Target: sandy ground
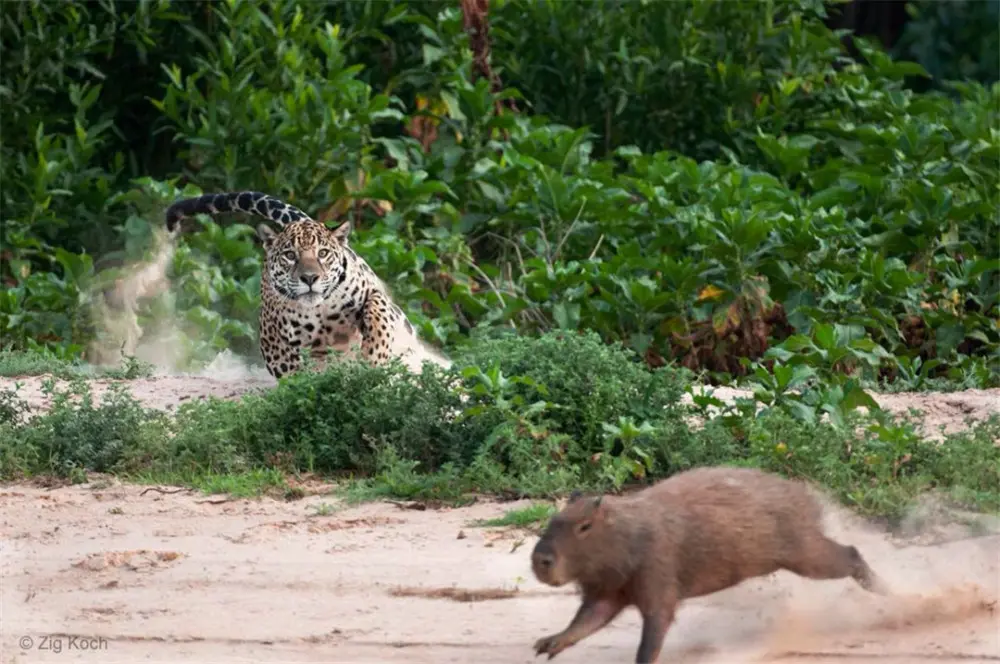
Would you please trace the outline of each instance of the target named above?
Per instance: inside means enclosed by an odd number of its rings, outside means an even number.
[[[906,414],[914,410],[920,412],[921,430],[927,437],[941,439],[944,435],[967,429],[970,423],[983,420],[1000,412],[1000,388],[988,389],[972,389],[959,392],[931,392],[869,393],[881,408],[895,414]],[[701,387],[698,391],[712,394],[723,402],[732,403],[735,399],[753,397],[749,391],[726,387],[706,388]]]
[[[519,504],[482,502],[466,508],[418,511],[384,503],[345,508],[329,496],[314,495],[292,502],[211,498],[186,491],[168,493],[104,481],[54,489],[19,484],[0,489],[0,519],[3,535],[0,661],[13,663],[82,661],[105,662],[531,662],[533,641],[566,626],[577,606],[573,590],[542,587],[531,575],[528,559],[535,536],[520,530],[475,527],[470,521],[499,515]],[[782,572],[682,606],[659,661],[712,664],[735,662],[919,662],[1000,661],[1000,615],[995,610],[1000,587],[1000,536],[968,538],[932,546],[902,546],[842,515],[832,520],[831,535],[855,544],[895,589],[892,597],[871,596],[849,581],[807,581]],[[558,656],[565,663],[632,661],[639,636],[639,617],[632,609],[603,631]]]
[[[531,575],[528,558],[535,537],[526,531],[474,527],[473,520],[501,515],[519,504],[482,502],[467,508],[415,511],[384,503],[347,508],[327,494],[291,502],[212,498],[177,489],[169,493],[102,480],[91,484],[49,489],[23,484],[0,487],[0,663],[88,661],[99,662],[531,662],[533,641],[565,627],[579,601],[571,589],[543,588]],[[740,662],[807,663],[1000,661],[1000,535],[974,537],[952,526],[943,544],[940,536],[900,542],[840,516],[832,521],[833,535],[856,545],[897,592],[893,597],[872,597],[848,581],[808,581],[783,573],[685,604],[668,636],[660,662],[723,664]],[[131,393],[147,406],[169,410],[188,400],[209,397],[233,398],[274,385],[270,376],[215,370],[200,376],[163,376],[126,382]],[[1000,409],[1000,390],[947,394],[875,395],[881,405],[898,413],[914,407],[926,412],[925,431],[957,430]],[[637,613],[628,611],[606,629],[558,656],[560,662],[632,662],[640,633]],[[0,390],[20,382],[20,394],[39,410],[47,406],[40,376],[0,380]],[[730,401],[738,392],[721,388],[715,395]],[[92,381],[98,395],[113,381]]]

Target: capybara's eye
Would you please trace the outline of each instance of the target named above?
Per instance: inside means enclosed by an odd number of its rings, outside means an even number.
[[[585,522],[581,524],[580,524],[577,529],[579,533],[583,533],[587,531],[591,528],[591,523],[589,522]]]

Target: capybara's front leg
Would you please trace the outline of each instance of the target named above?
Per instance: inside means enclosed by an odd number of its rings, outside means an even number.
[[[640,644],[636,656],[636,664],[654,664],[658,658],[668,630],[674,619],[676,608],[676,600],[670,599],[653,609],[646,609],[640,606],[643,621]]]
[[[561,632],[538,640],[534,646],[537,655],[546,654],[550,660],[560,652],[571,646],[602,628],[610,622],[624,609],[625,605],[618,596],[609,596],[593,597],[584,595],[583,601],[575,616],[567,628]]]

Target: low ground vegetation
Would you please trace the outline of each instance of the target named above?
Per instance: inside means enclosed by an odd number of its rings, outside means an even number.
[[[574,489],[620,492],[694,466],[724,463],[755,466],[817,482],[847,504],[868,515],[895,519],[928,490],[962,508],[1000,510],[1000,418],[994,418],[938,442],[921,437],[912,418],[849,411],[841,422],[820,416],[808,422],[778,407],[754,416],[754,401],[710,416],[707,401],[681,402],[691,378],[686,369],[648,367],[631,349],[604,343],[596,333],[550,333],[535,339],[513,337],[489,340],[467,350],[449,371],[433,366],[416,375],[398,364],[377,368],[353,362],[332,365],[323,372],[304,372],[282,380],[275,389],[233,400],[212,399],[184,404],[171,416],[135,402],[123,381],[95,402],[86,381],[79,378],[54,393],[52,408],[29,419],[14,390],[0,396],[0,473],[6,479],[53,475],[79,481],[96,471],[147,482],[172,482],[239,494],[287,490],[291,479],[305,475],[343,479],[342,489],[350,500],[390,497],[455,502],[479,493],[548,499]]]

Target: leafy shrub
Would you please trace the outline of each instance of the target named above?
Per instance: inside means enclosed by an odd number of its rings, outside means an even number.
[[[470,349],[450,371],[432,365],[422,374],[412,374],[399,364],[376,368],[353,362],[333,364],[322,372],[302,372],[283,379],[275,389],[232,402],[215,399],[183,405],[173,418],[143,408],[116,385],[96,404],[85,382],[55,394],[53,409],[25,423],[17,419],[24,409],[12,392],[0,397],[0,477],[40,474],[80,476],[87,471],[116,472],[127,476],[188,481],[211,479],[211,486],[236,487],[233,477],[256,478],[255,484],[275,485],[278,473],[313,472],[327,477],[349,474],[363,479],[351,486],[356,497],[393,496],[455,499],[470,491],[542,497],[576,488],[611,491],[655,480],[692,467],[721,464],[750,465],[816,481],[845,502],[869,514],[899,517],[916,496],[933,488],[963,506],[1000,508],[1000,449],[993,444],[1000,428],[998,417],[939,443],[921,438],[910,420],[878,412],[862,417],[851,411],[842,427],[823,420],[803,421],[778,408],[759,415],[739,407],[692,428],[689,416],[704,416],[704,410],[682,406],[683,372],[665,368],[653,370],[624,350],[605,345],[596,335],[550,333],[538,339],[496,339]]]
[[[960,434],[949,435],[944,442],[928,440],[917,434],[910,418],[892,416],[882,412],[864,420],[853,414],[850,418],[853,430],[834,427],[827,423],[805,424],[778,410],[752,421],[746,433],[754,465],[792,476],[808,478],[833,489],[839,499],[864,513],[901,516],[914,497],[931,489],[938,489],[960,504],[994,510],[1000,507],[1000,449],[995,444],[1000,418],[994,417]]]
[[[85,381],[77,379],[64,391],[57,390],[50,384],[46,390],[52,397],[52,405],[49,411],[32,419],[27,425],[11,429],[0,444],[0,458],[3,462],[2,476],[45,473],[65,476],[84,471],[106,472],[117,469],[129,455],[155,441],[162,441],[168,432],[167,419],[163,413],[146,409],[130,395],[121,384],[111,384],[99,403],[95,403],[90,387]]]
[[[552,335],[533,341],[513,339],[487,343],[449,371],[432,367],[415,376],[399,364],[375,369],[355,363],[338,364],[320,373],[302,373],[289,377],[265,395],[245,397],[240,404],[217,401],[185,405],[177,414],[183,425],[171,442],[172,471],[194,466],[229,472],[260,464],[288,463],[290,468],[302,468],[320,472],[359,471],[367,475],[376,471],[387,453],[417,464],[422,472],[433,472],[452,464],[461,467],[490,462],[514,477],[543,468],[551,471],[592,461],[598,469],[623,453],[605,424],[616,425],[623,421],[643,425],[662,436],[645,435],[643,441],[630,447],[646,465],[635,466],[631,458],[627,470],[614,484],[652,472],[666,455],[655,446],[686,430],[678,404],[682,390],[676,376],[666,370],[651,371],[621,351],[606,347],[595,335],[565,338]]]

